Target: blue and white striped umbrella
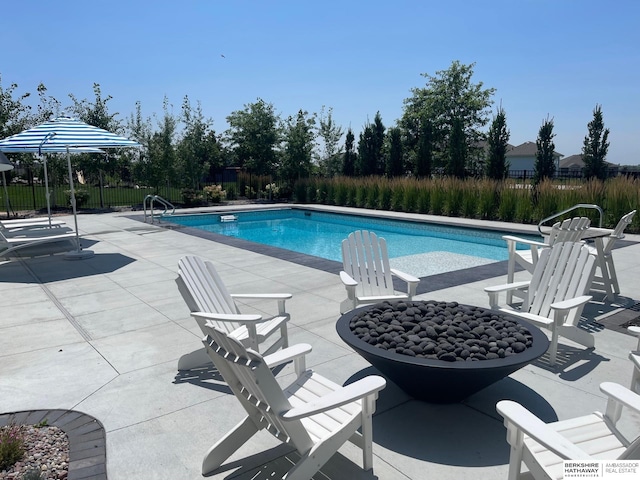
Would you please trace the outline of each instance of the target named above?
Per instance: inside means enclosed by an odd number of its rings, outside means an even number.
[[[67,152],[67,157],[72,209],[74,217],[77,249],[69,254],[66,258],[87,258],[93,255],[93,252],[81,250],[78,231],[77,220],[76,203],[70,154],[75,151],[79,152],[86,148],[93,149],[98,149],[124,147],[141,147],[139,143],[122,136],[117,135],[108,131],[69,117],[60,117],[6,138],[0,141],[0,151],[7,152],[30,152],[40,154],[44,153]]]
[[[24,152],[28,151],[37,152],[55,152],[66,151],[67,148],[80,147],[110,148],[119,147],[139,147],[140,144],[127,138],[97,127],[89,125],[79,120],[67,117],[60,117],[6,138],[0,141],[0,151],[9,152]]]

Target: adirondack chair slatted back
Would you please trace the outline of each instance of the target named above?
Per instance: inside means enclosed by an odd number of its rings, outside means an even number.
[[[342,243],[343,270],[359,283],[356,289],[359,296],[371,296],[394,295],[394,289],[388,257],[386,240],[379,237],[373,232],[359,230],[351,233]]]
[[[528,298],[524,309],[533,314],[549,318],[552,314],[550,305],[555,302],[577,297],[587,294],[592,280],[595,268],[595,257],[589,254],[588,248],[580,243],[564,242],[553,248],[543,250],[533,275],[528,291]],[[574,310],[569,318],[565,319],[565,323],[577,324],[580,310]]]
[[[308,451],[313,445],[312,440],[300,420],[283,421],[280,417],[280,413],[291,409],[291,405],[285,396],[280,386],[260,354],[250,349],[246,349],[241,343],[216,327],[206,326],[207,336],[203,341],[214,364],[244,408],[250,417],[277,438],[282,441],[292,445],[300,452]]]
[[[585,230],[590,227],[590,220],[586,217],[575,217],[566,219],[553,225],[549,236],[545,241],[550,245],[562,242],[576,242],[580,241]]]
[[[196,256],[184,256],[179,261],[179,267],[177,283],[180,291],[191,311],[227,314],[236,314],[240,313],[233,299],[227,290],[221,278],[211,262],[207,262]],[[215,322],[219,329],[229,333],[242,326],[236,322]]]

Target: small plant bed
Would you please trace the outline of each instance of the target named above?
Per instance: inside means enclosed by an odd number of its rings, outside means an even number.
[[[455,302],[419,301],[415,302],[379,303],[356,315],[350,321],[349,326],[352,332],[363,341],[375,347],[394,353],[420,358],[439,360],[447,362],[472,362],[510,357],[523,352],[533,345],[533,337],[527,327],[489,309],[459,304]]]
[[[69,462],[69,441],[66,433],[58,427],[48,426],[45,421],[35,425],[10,425],[0,428],[0,479],[23,479],[27,480],[66,479],[68,474]]]

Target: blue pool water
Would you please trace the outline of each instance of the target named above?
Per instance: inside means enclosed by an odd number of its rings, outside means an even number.
[[[417,255],[425,259],[425,254],[452,254],[457,261],[464,257],[475,257],[479,260],[473,264],[484,264],[508,259],[508,254],[505,241],[501,238],[506,232],[447,226],[369,217],[321,212],[299,209],[276,209],[234,213],[238,221],[221,222],[219,214],[180,215],[164,219],[170,222],[199,229],[341,262],[341,241],[354,230],[363,229],[373,231],[387,240],[390,259],[406,259],[409,264]]]

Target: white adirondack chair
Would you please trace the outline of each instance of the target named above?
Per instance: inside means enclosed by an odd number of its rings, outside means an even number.
[[[309,480],[348,439],[363,450],[363,466],[365,470],[372,470],[372,418],[378,393],[386,384],[384,378],[377,376],[369,376],[347,386],[341,386],[305,368],[304,355],[311,351],[311,346],[305,344],[295,345],[265,357],[243,345],[234,338],[214,326],[207,326],[208,335],[203,341],[214,364],[246,411],[248,415],[228,433],[209,449],[203,461],[202,472],[205,476],[220,467],[224,461],[259,430],[264,429],[281,441],[296,449],[301,458],[282,478],[289,480]],[[282,388],[274,377],[270,368],[294,360],[297,377],[288,387]]]
[[[558,222],[553,225],[549,234],[544,236],[544,242],[534,241],[511,235],[506,235],[502,237],[507,243],[509,256],[508,261],[508,266],[507,283],[513,283],[515,274],[516,265],[519,265],[532,274],[539,257],[541,250],[550,246],[556,243],[569,242],[576,242],[580,241],[585,230],[589,228],[590,224],[590,220],[586,217],[575,217]],[[513,296],[521,297],[520,292],[515,291],[507,293],[507,303],[511,305]],[[517,244],[524,244],[529,245],[529,249],[517,250]]]
[[[416,293],[417,286],[420,280],[413,276],[391,268],[389,263],[386,240],[369,231],[360,230],[351,233],[342,243],[343,271],[340,272],[340,278],[347,291],[347,298],[340,304],[340,312],[345,313],[355,308],[360,304],[366,304],[375,303],[386,300],[411,300]],[[398,277],[407,284],[407,293],[398,293],[394,289],[392,276]]]
[[[619,294],[620,290],[616,272],[613,260],[612,250],[618,239],[624,238],[624,231],[632,221],[637,210],[634,210],[621,217],[618,223],[609,236],[596,240],[603,242],[600,253],[595,246],[589,245],[590,253],[596,257],[596,271],[592,285],[592,289],[603,290],[608,293]]]
[[[552,336],[549,349],[550,362],[553,366],[556,362],[558,337],[562,336],[570,339],[588,348],[593,348],[595,344],[593,335],[577,327],[584,305],[592,299],[587,293],[591,284],[594,270],[595,259],[583,243],[563,242],[542,250],[531,280],[484,288],[489,295],[490,307],[512,315],[521,317],[541,327],[549,329]],[[520,289],[526,293],[522,307],[518,310],[510,307],[500,308],[498,304],[500,292],[507,292]]]
[[[271,353],[282,347],[288,347],[288,338],[287,323],[290,317],[285,308],[285,302],[293,296],[289,293],[258,293],[230,294],[212,263],[196,256],[184,256],[179,261],[178,277],[176,281],[178,289],[201,329],[205,333],[204,327],[207,322],[213,322],[216,326],[254,350],[259,351],[259,345],[279,331],[280,337],[269,346],[265,353]],[[233,299],[241,299],[276,300],[279,312],[272,317],[264,317],[259,314],[242,314]],[[197,353],[192,356],[186,355],[180,359],[178,369],[183,370],[202,365],[207,356]]]
[[[507,431],[507,440],[510,445],[509,480],[523,479],[554,480],[563,478],[563,460],[578,460],[582,461],[597,460],[640,460],[640,437],[630,442],[617,430],[616,425],[620,418],[623,407],[627,407],[640,414],[640,396],[615,383],[605,382],[600,385],[600,389],[608,398],[605,413],[595,412],[585,416],[546,424],[518,403],[508,400],[498,401],[496,409],[503,418]],[[529,471],[521,472],[523,463]]]
[[[635,350],[630,352],[629,357],[633,365],[632,379],[630,389],[634,392],[640,394],[640,327],[636,326],[630,326],[627,330],[638,337],[638,344]]]

